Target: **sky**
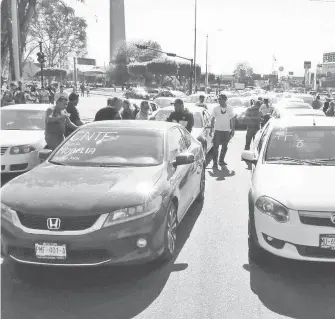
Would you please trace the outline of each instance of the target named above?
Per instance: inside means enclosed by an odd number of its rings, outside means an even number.
[[[197,15],[197,54],[196,59],[205,73],[206,41],[206,34],[209,34],[208,57],[209,71],[218,74],[232,74],[237,62],[248,62],[256,73],[265,74],[271,73],[274,55],[277,61],[276,67],[284,66],[283,76],[290,71],[300,77],[304,72],[303,65],[304,61],[311,61],[314,70],[317,63],[322,63],[323,52],[335,52],[335,2],[330,2],[303,0],[197,0],[198,4]],[[131,41],[140,39],[157,41],[164,51],[176,53],[181,56],[193,58],[194,50],[194,23],[195,19],[194,0],[125,0],[126,39]],[[97,65],[109,64],[109,0],[85,0],[85,4],[80,4],[75,0],[67,0],[68,4],[75,8],[76,14],[85,18],[88,23],[88,57],[97,59]]]

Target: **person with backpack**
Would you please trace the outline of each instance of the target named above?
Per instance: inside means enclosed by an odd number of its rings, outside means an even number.
[[[94,121],[116,120],[121,120],[120,109],[121,111],[122,104],[120,99],[116,97],[112,97],[114,98],[109,98],[107,101],[107,106],[101,109],[96,113]]]

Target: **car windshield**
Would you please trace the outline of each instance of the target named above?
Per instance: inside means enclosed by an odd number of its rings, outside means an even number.
[[[290,127],[286,128],[275,129],[271,134],[265,156],[265,161],[270,161],[274,159],[285,158],[290,158],[298,160],[335,159],[335,127]]]
[[[1,111],[1,130],[45,130],[45,112],[40,110],[31,110],[7,109],[3,108]]]
[[[99,127],[95,128],[83,128],[77,131],[71,138],[67,140],[51,159],[51,162],[61,163],[66,165],[81,166],[115,166],[152,166],[161,164],[163,160],[164,150],[163,142],[164,144],[163,132],[160,131],[131,128],[118,128],[118,129]]]
[[[172,112],[172,110],[159,110],[156,114],[155,116],[155,120],[160,121],[166,121],[166,120]],[[202,121],[202,117],[200,112],[195,112],[194,114],[193,112],[194,122],[194,128],[202,128],[203,126]]]

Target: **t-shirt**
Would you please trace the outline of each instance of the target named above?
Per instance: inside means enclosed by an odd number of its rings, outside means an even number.
[[[233,108],[230,106],[225,107],[227,108],[223,108],[219,105],[213,109],[212,117],[215,118],[215,124],[214,129],[217,131],[230,131],[231,128],[230,121],[235,116]],[[223,112],[224,114],[221,113]]]
[[[96,113],[94,121],[98,121],[113,120],[120,120],[122,119],[119,112],[114,108],[109,106],[101,109]]]
[[[185,108],[184,112],[177,112],[175,111],[170,114],[166,121],[169,122],[173,122],[178,123],[185,127],[189,132],[191,132],[194,125],[194,118],[192,113],[191,113],[186,109]]]
[[[262,114],[262,116],[264,116],[270,114],[271,114],[271,110],[270,106],[265,105],[267,104],[262,104],[262,105],[259,110]]]

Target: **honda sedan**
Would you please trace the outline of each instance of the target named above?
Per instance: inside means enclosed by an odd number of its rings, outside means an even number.
[[[106,264],[136,263],[160,258],[166,260],[173,258],[176,249],[177,227],[194,201],[203,200],[205,187],[205,156],[201,144],[195,139],[180,124],[144,121],[103,121],[84,125],[63,142],[55,151],[46,150],[40,151],[40,157],[44,162],[29,172],[14,179],[2,188],[1,197],[2,236],[1,242],[5,256],[20,263],[65,266],[92,266]]]

